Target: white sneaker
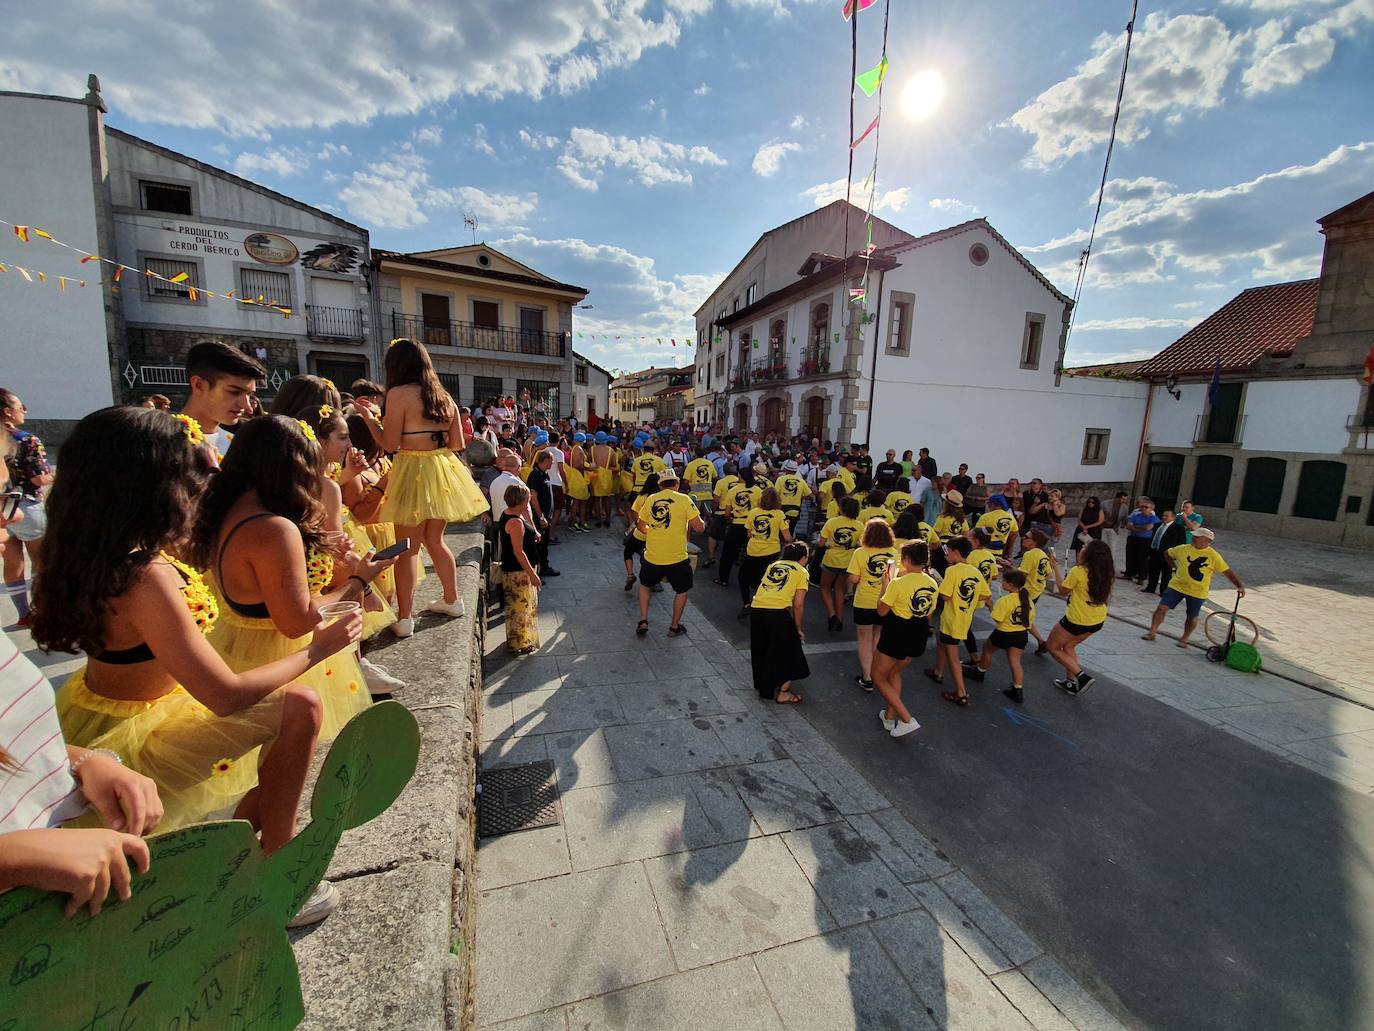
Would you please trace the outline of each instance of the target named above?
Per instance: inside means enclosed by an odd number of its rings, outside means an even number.
[[[413,635],[414,629],[414,623],[413,618],[402,618],[393,623],[389,628],[394,635],[399,638],[407,638]]]
[[[920,726],[919,722],[913,718],[911,721],[895,721],[893,728],[889,733],[893,738],[900,737],[918,730]]]
[[[389,694],[396,690],[405,688],[405,682],[391,674],[387,669],[364,658],[359,661],[370,694],[375,695]]]
[[[887,709],[880,709],[879,716],[881,722],[885,730],[890,733],[892,732],[897,723],[897,719],[888,719],[885,714]]]
[[[434,602],[427,607],[426,612],[449,616],[455,618],[464,616],[466,612],[464,600],[459,598],[452,603],[441,601]]]
[[[302,907],[286,925],[290,929],[311,926],[320,922],[330,915],[337,905],[338,893],[334,885],[327,881],[322,881],[316,887]]]

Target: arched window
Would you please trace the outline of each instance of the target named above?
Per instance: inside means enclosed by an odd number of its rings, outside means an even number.
[[[818,349],[824,346],[829,338],[830,306],[824,303],[817,306],[813,309],[810,342],[812,347]]]

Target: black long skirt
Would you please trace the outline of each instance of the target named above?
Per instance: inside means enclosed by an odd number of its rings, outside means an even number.
[[[769,699],[775,698],[781,685],[808,677],[810,671],[790,608],[784,609],[751,609],[751,658],[754,687],[760,696]]]

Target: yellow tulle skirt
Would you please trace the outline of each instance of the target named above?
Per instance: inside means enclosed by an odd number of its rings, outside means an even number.
[[[616,475],[612,469],[606,467],[596,469],[592,479],[592,492],[597,497],[605,497],[612,496],[615,492]]]
[[[442,448],[429,451],[400,450],[396,455],[391,469],[387,491],[378,516],[379,520],[399,526],[416,526],[432,518],[452,523],[468,522],[489,510],[489,504],[468,470],[450,450]]]
[[[565,463],[563,473],[566,493],[574,500],[586,500],[590,494],[589,483],[583,472]]]
[[[293,640],[279,632],[270,618],[257,619],[245,617],[233,611],[221,598],[220,615],[207,639],[234,672],[241,673],[291,655],[308,647],[312,639],[310,633]],[[321,744],[332,741],[351,718],[369,706],[372,701],[354,650],[339,652],[309,669],[294,681],[315,689],[322,703],[324,716],[320,737]]]
[[[634,482],[633,475],[627,471],[621,471],[619,478],[619,493],[624,494],[632,493],[634,489]]]
[[[373,595],[376,602],[380,602],[381,610],[369,610],[365,604],[363,612],[363,638],[367,639],[393,624],[397,618],[387,597],[382,581],[383,577],[391,578],[391,595],[394,599],[394,577],[392,571],[390,567],[373,581]],[[343,529],[348,535],[356,551],[361,555],[365,555],[375,546],[365,529],[345,508],[343,515]],[[394,528],[392,534],[394,544]]]
[[[209,818],[233,807],[256,785],[261,754],[279,735],[283,691],[279,689],[250,707],[225,717],[217,716],[180,686],[155,701],[121,701],[100,696],[87,687],[85,666],[70,677],[55,697],[63,735],[69,744],[85,748],[108,748],[119,754],[124,765],[156,781],[165,814],[156,831],[171,831]],[[89,811],[76,825],[101,826],[98,816]]]

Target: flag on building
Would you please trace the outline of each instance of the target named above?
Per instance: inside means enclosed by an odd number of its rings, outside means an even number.
[[[1219,358],[1215,364],[1211,383],[1208,389],[1208,399],[1210,406],[1214,408],[1218,405],[1220,398],[1221,376],[1221,366]]]
[[[1361,378],[1363,383],[1369,385],[1374,383],[1374,346],[1372,346],[1366,357]]]

